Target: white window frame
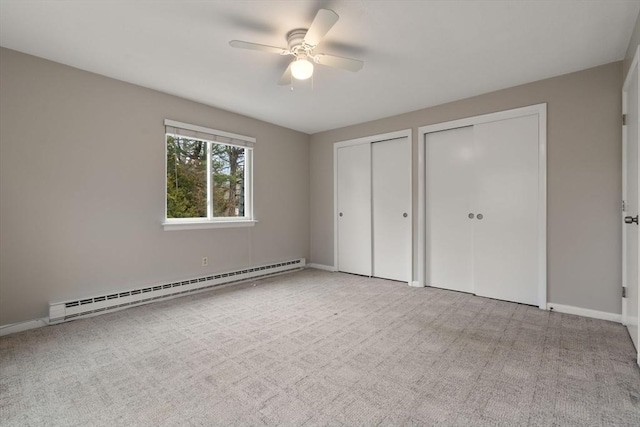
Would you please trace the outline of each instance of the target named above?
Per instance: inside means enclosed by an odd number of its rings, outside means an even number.
[[[253,214],[253,149],[256,142],[255,138],[171,120],[165,118],[165,166],[164,173],[165,177],[164,184],[164,218],[162,225],[165,231],[223,228],[252,227],[257,222]],[[166,136],[176,134],[168,129],[189,131],[210,136],[196,137],[193,138],[207,142],[207,218],[167,218],[167,151]],[[211,173],[210,144],[230,145],[245,148],[245,186],[244,190],[245,200],[245,217],[213,217],[211,190]]]

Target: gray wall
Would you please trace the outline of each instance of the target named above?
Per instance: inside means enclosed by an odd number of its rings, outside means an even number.
[[[0,47],[0,321],[1,325],[45,316],[48,303],[283,259],[305,257],[318,264],[333,265],[333,187],[332,142],[409,128],[414,130],[414,229],[417,221],[417,130],[420,126],[538,103],[548,102],[548,298],[552,302],[620,314],[620,245],[619,209],[621,164],[620,95],[623,74],[640,36],[637,23],[625,61],[367,123],[312,135],[305,134],[12,51]],[[169,118],[256,137],[255,162],[255,213],[260,222],[255,228],[164,232],[160,226],[164,207],[164,171],[163,118]],[[209,256],[210,266],[200,267],[200,257]]]
[[[614,313],[621,313],[621,230],[620,223],[621,173],[621,105],[622,61],[590,69],[380,120],[311,135],[311,262],[333,266],[333,160],[332,146],[334,142],[409,128],[413,129],[414,193],[414,232],[417,224],[417,132],[420,126],[546,102],[548,106],[548,302]],[[384,94],[380,94],[380,102],[384,102]],[[414,255],[417,242],[414,237]]]
[[[177,279],[196,277],[206,273],[309,255],[309,139],[308,135],[6,49],[0,51],[0,325],[46,316],[48,303]],[[164,118],[201,125],[258,138],[254,153],[255,213],[259,223],[253,228],[164,232],[161,225],[164,213]],[[201,267],[201,256],[209,256],[209,267]]]

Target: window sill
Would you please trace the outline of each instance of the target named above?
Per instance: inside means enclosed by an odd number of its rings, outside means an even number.
[[[203,221],[177,221],[163,222],[162,225],[165,231],[190,230],[222,228],[236,228],[253,227],[259,221],[255,220],[239,220],[215,221],[201,220]]]

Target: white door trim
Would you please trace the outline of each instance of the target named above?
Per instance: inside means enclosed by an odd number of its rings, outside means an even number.
[[[371,143],[405,137],[408,137],[411,141],[412,129],[406,129],[387,133],[363,137],[355,139],[340,141],[334,143],[334,155],[336,154],[336,150],[343,147],[347,146],[363,144]],[[336,175],[334,172],[334,178]]]
[[[425,160],[426,149],[425,144],[425,135],[429,133],[490,122],[531,115],[538,115],[539,132],[538,169],[539,175],[538,226],[539,255],[538,274],[539,279],[538,286],[538,306],[542,309],[547,310],[547,280],[546,243],[547,231],[546,217],[547,209],[547,175],[546,164],[547,156],[546,152],[547,140],[547,104],[543,103],[530,106],[492,113],[419,127],[418,132],[418,227],[417,233],[418,237],[418,286],[426,286],[425,276],[426,272],[425,258],[426,252],[426,190],[425,181],[426,177]]]
[[[337,220],[338,214],[338,172],[337,168],[338,152],[339,148],[355,145],[364,144],[370,144],[382,141],[400,138],[407,137],[410,143],[413,148],[412,133],[411,129],[397,131],[336,142],[333,145],[333,201],[334,245],[334,265],[337,272],[338,264],[338,224]],[[414,261],[413,250],[413,237],[410,241],[409,253],[411,257],[409,264],[408,284],[412,286]],[[413,221],[413,197],[411,197],[410,204],[410,220]],[[412,195],[412,170],[410,170],[409,176],[410,178],[408,184]],[[413,161],[410,162],[412,168]],[[373,252],[371,256],[373,260]]]

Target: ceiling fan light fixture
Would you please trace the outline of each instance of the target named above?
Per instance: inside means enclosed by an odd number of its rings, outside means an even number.
[[[291,67],[291,73],[294,78],[300,80],[305,80],[311,77],[314,71],[314,67],[312,63],[305,58],[299,58],[292,62]]]

